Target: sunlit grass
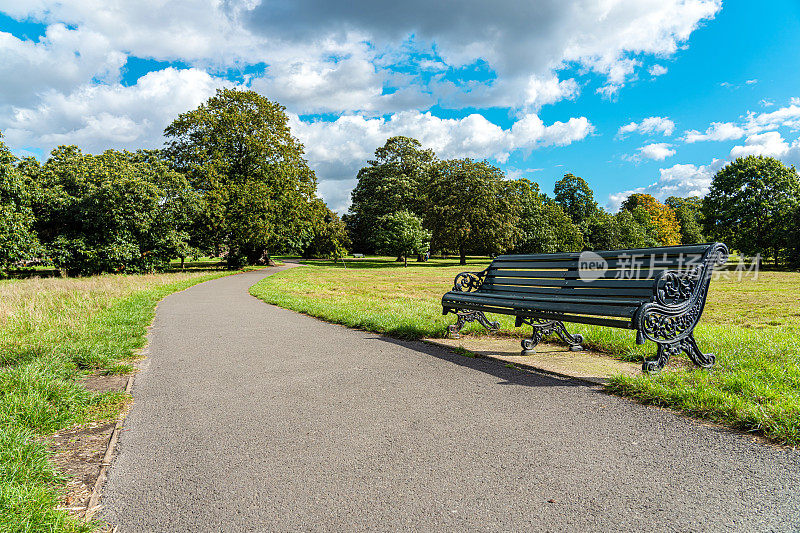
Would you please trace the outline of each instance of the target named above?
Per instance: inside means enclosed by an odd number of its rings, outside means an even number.
[[[757,279],[729,277],[712,281],[707,306],[695,334],[701,350],[717,354],[717,364],[712,371],[698,370],[686,364],[654,376],[615,377],[609,385],[609,390],[648,402],[678,408],[697,416],[728,424],[744,430],[760,432],[780,442],[800,444],[800,291],[800,273],[762,272]],[[441,296],[450,289],[454,275],[464,270],[477,271],[488,266],[488,259],[472,259],[465,268],[455,261],[433,260],[425,264],[410,263],[407,269],[387,258],[380,259],[348,260],[346,268],[329,262],[309,262],[307,266],[285,271],[265,279],[250,289],[252,294],[268,302],[348,326],[404,338],[443,337],[454,316],[441,315]],[[634,331],[572,324],[569,331],[584,334],[585,346],[625,360],[640,362],[643,356],[655,354],[655,344],[636,345]],[[526,329],[515,329],[512,318],[500,315],[491,317],[500,321],[502,335],[517,337],[530,332]],[[488,334],[478,324],[468,324],[463,331],[476,335]]]

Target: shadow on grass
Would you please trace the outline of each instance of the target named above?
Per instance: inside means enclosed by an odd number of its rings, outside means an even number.
[[[436,358],[441,360],[490,375],[499,379],[498,385],[518,385],[530,387],[589,387],[602,393],[601,389],[594,388],[579,380],[562,378],[539,373],[524,368],[509,366],[496,360],[461,355],[445,348],[428,344],[422,341],[414,341],[398,339],[381,335],[373,335],[374,340],[385,342],[413,350]]]

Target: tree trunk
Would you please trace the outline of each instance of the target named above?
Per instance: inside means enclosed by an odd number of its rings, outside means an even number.
[[[417,254],[417,262],[422,262],[424,261],[423,256],[422,254]]]
[[[181,257],[181,267],[180,265],[181,270],[184,270],[185,257]]]
[[[462,245],[459,249],[460,259],[460,265],[466,265],[466,253],[465,249]]]
[[[404,255],[403,258],[404,263],[404,267],[407,267],[407,256]]]

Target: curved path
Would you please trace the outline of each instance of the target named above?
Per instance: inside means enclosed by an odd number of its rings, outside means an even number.
[[[133,387],[135,403],[127,419],[103,497],[104,517],[123,531],[414,530],[667,531],[793,531],[800,529],[800,453],[768,446],[751,438],[608,395],[579,383],[511,369],[489,360],[471,359],[417,342],[405,342],[333,325],[263,303],[247,294],[248,287],[278,268],[221,278],[169,296],[159,306],[150,338],[149,356]]]

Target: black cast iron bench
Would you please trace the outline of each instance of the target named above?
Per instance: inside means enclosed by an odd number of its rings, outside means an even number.
[[[636,344],[650,340],[659,344],[656,357],[643,362],[643,372],[654,372],[662,369],[671,356],[684,351],[698,367],[713,367],[715,356],[700,351],[692,334],[702,313],[714,268],[727,262],[728,248],[722,243],[707,244],[577,253],[514,255],[502,255],[495,258],[487,269],[481,272],[463,272],[455,277],[453,289],[442,297],[443,314],[456,313],[457,323],[448,327],[450,335],[457,338],[465,323],[476,321],[490,330],[497,330],[500,324],[487,320],[485,312],[516,316],[516,327],[526,324],[533,326],[532,338],[522,340],[523,355],[530,353],[545,335],[556,333],[574,350],[582,350],[583,336],[569,334],[563,322],[581,323],[637,330]]]

